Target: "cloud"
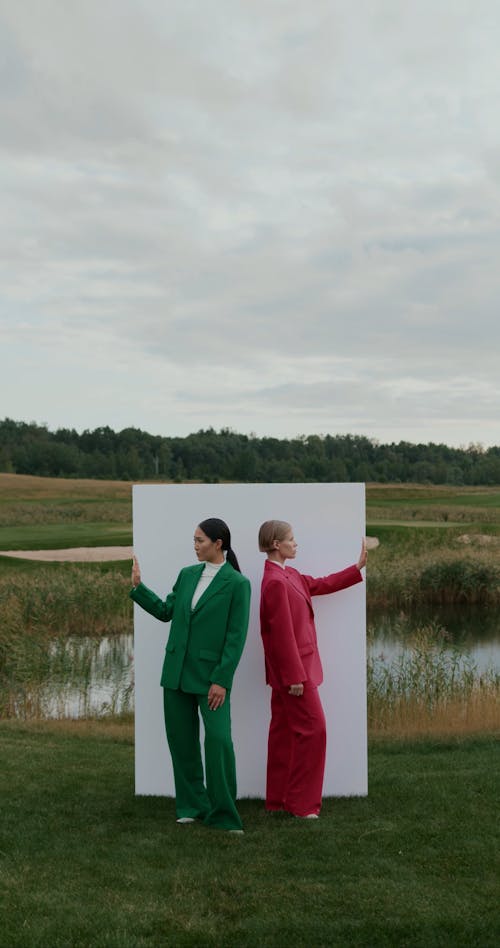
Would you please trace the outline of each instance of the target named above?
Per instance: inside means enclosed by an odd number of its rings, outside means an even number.
[[[295,432],[348,430],[386,437],[419,418],[429,440],[444,433],[455,441],[496,440],[491,409],[498,397],[499,197],[497,174],[500,149],[496,94],[500,78],[496,42],[500,14],[494,2],[403,5],[395,1],[365,3],[363,13],[346,0],[312,3],[222,2],[211,8],[199,3],[122,0],[1,5],[0,159],[6,190],[1,241],[3,304],[0,320],[5,358],[1,400],[12,417],[32,417],[38,410],[50,424],[164,426],[164,434],[213,424],[290,435]],[[80,398],[90,375],[93,393]],[[24,370],[23,393],[15,382]]]

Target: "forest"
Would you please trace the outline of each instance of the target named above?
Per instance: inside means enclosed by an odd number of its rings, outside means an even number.
[[[360,435],[306,435],[289,439],[240,434],[230,429],[202,430],[184,437],[163,437],[131,427],[116,432],[107,426],[81,432],[65,428],[49,431],[48,426],[7,419],[0,421],[0,472],[46,476],[131,480],[156,480],[216,482],[346,482],[411,483],[491,486],[500,484],[500,446],[484,447],[478,444],[457,448],[435,443],[419,444],[403,441],[388,444]]]

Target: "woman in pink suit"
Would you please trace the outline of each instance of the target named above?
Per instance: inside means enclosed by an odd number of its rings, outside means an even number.
[[[272,688],[270,728],[269,732],[266,799],[266,810],[273,811],[284,810],[298,817],[313,819],[320,815],[326,748],[326,729],[325,718],[318,691],[323,675],[317,640],[311,596],[336,592],[362,581],[361,569],[366,565],[366,546],[364,540],[358,563],[322,578],[313,578],[285,565],[286,560],[295,558],[297,547],[290,524],[279,519],[264,522],[259,531],[259,549],[267,554],[261,589],[260,621],[265,654],[266,680]]]

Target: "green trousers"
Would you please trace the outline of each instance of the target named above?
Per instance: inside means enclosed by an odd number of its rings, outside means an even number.
[[[166,734],[172,759],[176,794],[176,817],[192,817],[201,819],[206,825],[228,830],[243,828],[236,807],[236,776],[234,752],[231,735],[230,697],[228,692],[222,706],[212,712],[208,707],[207,695],[200,695],[164,688],[164,710]],[[199,711],[202,716],[205,732],[205,787],[200,745],[200,730]]]

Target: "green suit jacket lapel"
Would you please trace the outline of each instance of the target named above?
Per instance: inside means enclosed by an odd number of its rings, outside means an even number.
[[[190,580],[183,592],[183,597],[184,599],[183,604],[186,621],[188,625],[191,614],[191,604],[194,592],[204,569],[204,564],[200,564],[199,566],[195,566],[190,575]]]
[[[203,607],[210,598],[218,592],[218,590],[230,580],[231,572],[231,568],[226,562],[220,569],[200,598],[191,613],[193,615],[199,611],[199,609]],[[193,590],[193,594],[200,577],[199,575],[196,584]]]

